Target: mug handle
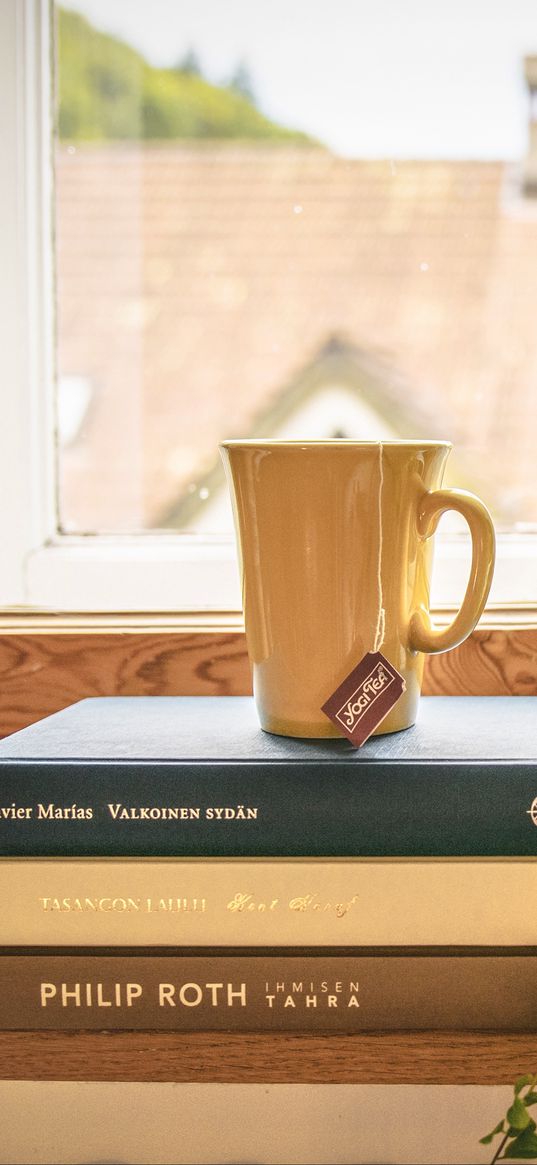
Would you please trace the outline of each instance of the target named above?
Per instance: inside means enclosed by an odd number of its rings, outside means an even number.
[[[495,555],[495,534],[491,517],[485,505],[474,495],[467,491],[455,489],[444,489],[425,493],[419,503],[417,519],[418,536],[426,540],[434,534],[441,516],[448,510],[454,510],[461,514],[468,523],[472,540],[472,563],[465,595],[461,607],[451,624],[445,628],[435,628],[432,624],[427,610],[423,607],[413,613],[409,625],[409,646],[411,650],[429,653],[443,652],[457,646],[473,631],[484,609],[491,586]]]

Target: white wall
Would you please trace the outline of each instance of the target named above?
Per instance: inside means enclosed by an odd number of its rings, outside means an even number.
[[[348,1165],[437,1165],[478,1165],[492,1160],[493,1148],[478,1145],[478,1139],[498,1123],[513,1094],[508,1087],[465,1086],[265,1085],[19,1082],[0,1082],[0,1111],[2,1115],[0,1161],[6,1165],[114,1165],[198,1165],[244,1165],[344,1163]]]

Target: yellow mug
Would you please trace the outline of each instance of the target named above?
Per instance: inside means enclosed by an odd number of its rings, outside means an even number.
[[[269,732],[296,737],[332,737],[340,734],[321,710],[325,702],[367,652],[379,650],[404,678],[407,688],[376,731],[382,733],[398,731],[415,723],[425,654],[452,649],[470,634],[484,609],[492,579],[495,543],[493,523],[484,504],[470,492],[441,488],[446,461],[452,447],[449,442],[417,441],[360,442],[351,440],[232,440],[220,446],[231,492],[240,558],[247,643],[253,670],[254,695],[262,727]],[[449,509],[461,513],[470,527],[473,551],[470,577],[462,605],[450,626],[435,629],[428,618],[433,535],[441,515]]]

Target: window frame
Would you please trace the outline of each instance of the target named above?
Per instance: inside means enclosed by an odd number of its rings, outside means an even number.
[[[11,179],[0,185],[0,220],[4,257],[0,279],[0,318],[4,324],[3,351],[4,376],[0,383],[3,424],[0,428],[0,528],[3,550],[0,578],[0,608],[16,608],[73,611],[239,611],[241,603],[234,543],[232,537],[147,533],[132,535],[75,536],[58,534],[57,515],[54,314],[52,85],[53,81],[52,4],[49,0],[4,0],[0,8],[0,168]],[[537,534],[500,534],[491,609],[537,606]],[[450,610],[458,606],[454,596],[463,594],[468,567],[468,538],[452,535],[437,539],[435,609]]]

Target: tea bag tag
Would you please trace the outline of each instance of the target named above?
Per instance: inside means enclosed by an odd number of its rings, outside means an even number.
[[[406,688],[405,680],[380,651],[366,653],[357,665],[324,704],[322,710],[340,732],[344,734],[356,748],[361,747],[375,729],[385,718]]]

